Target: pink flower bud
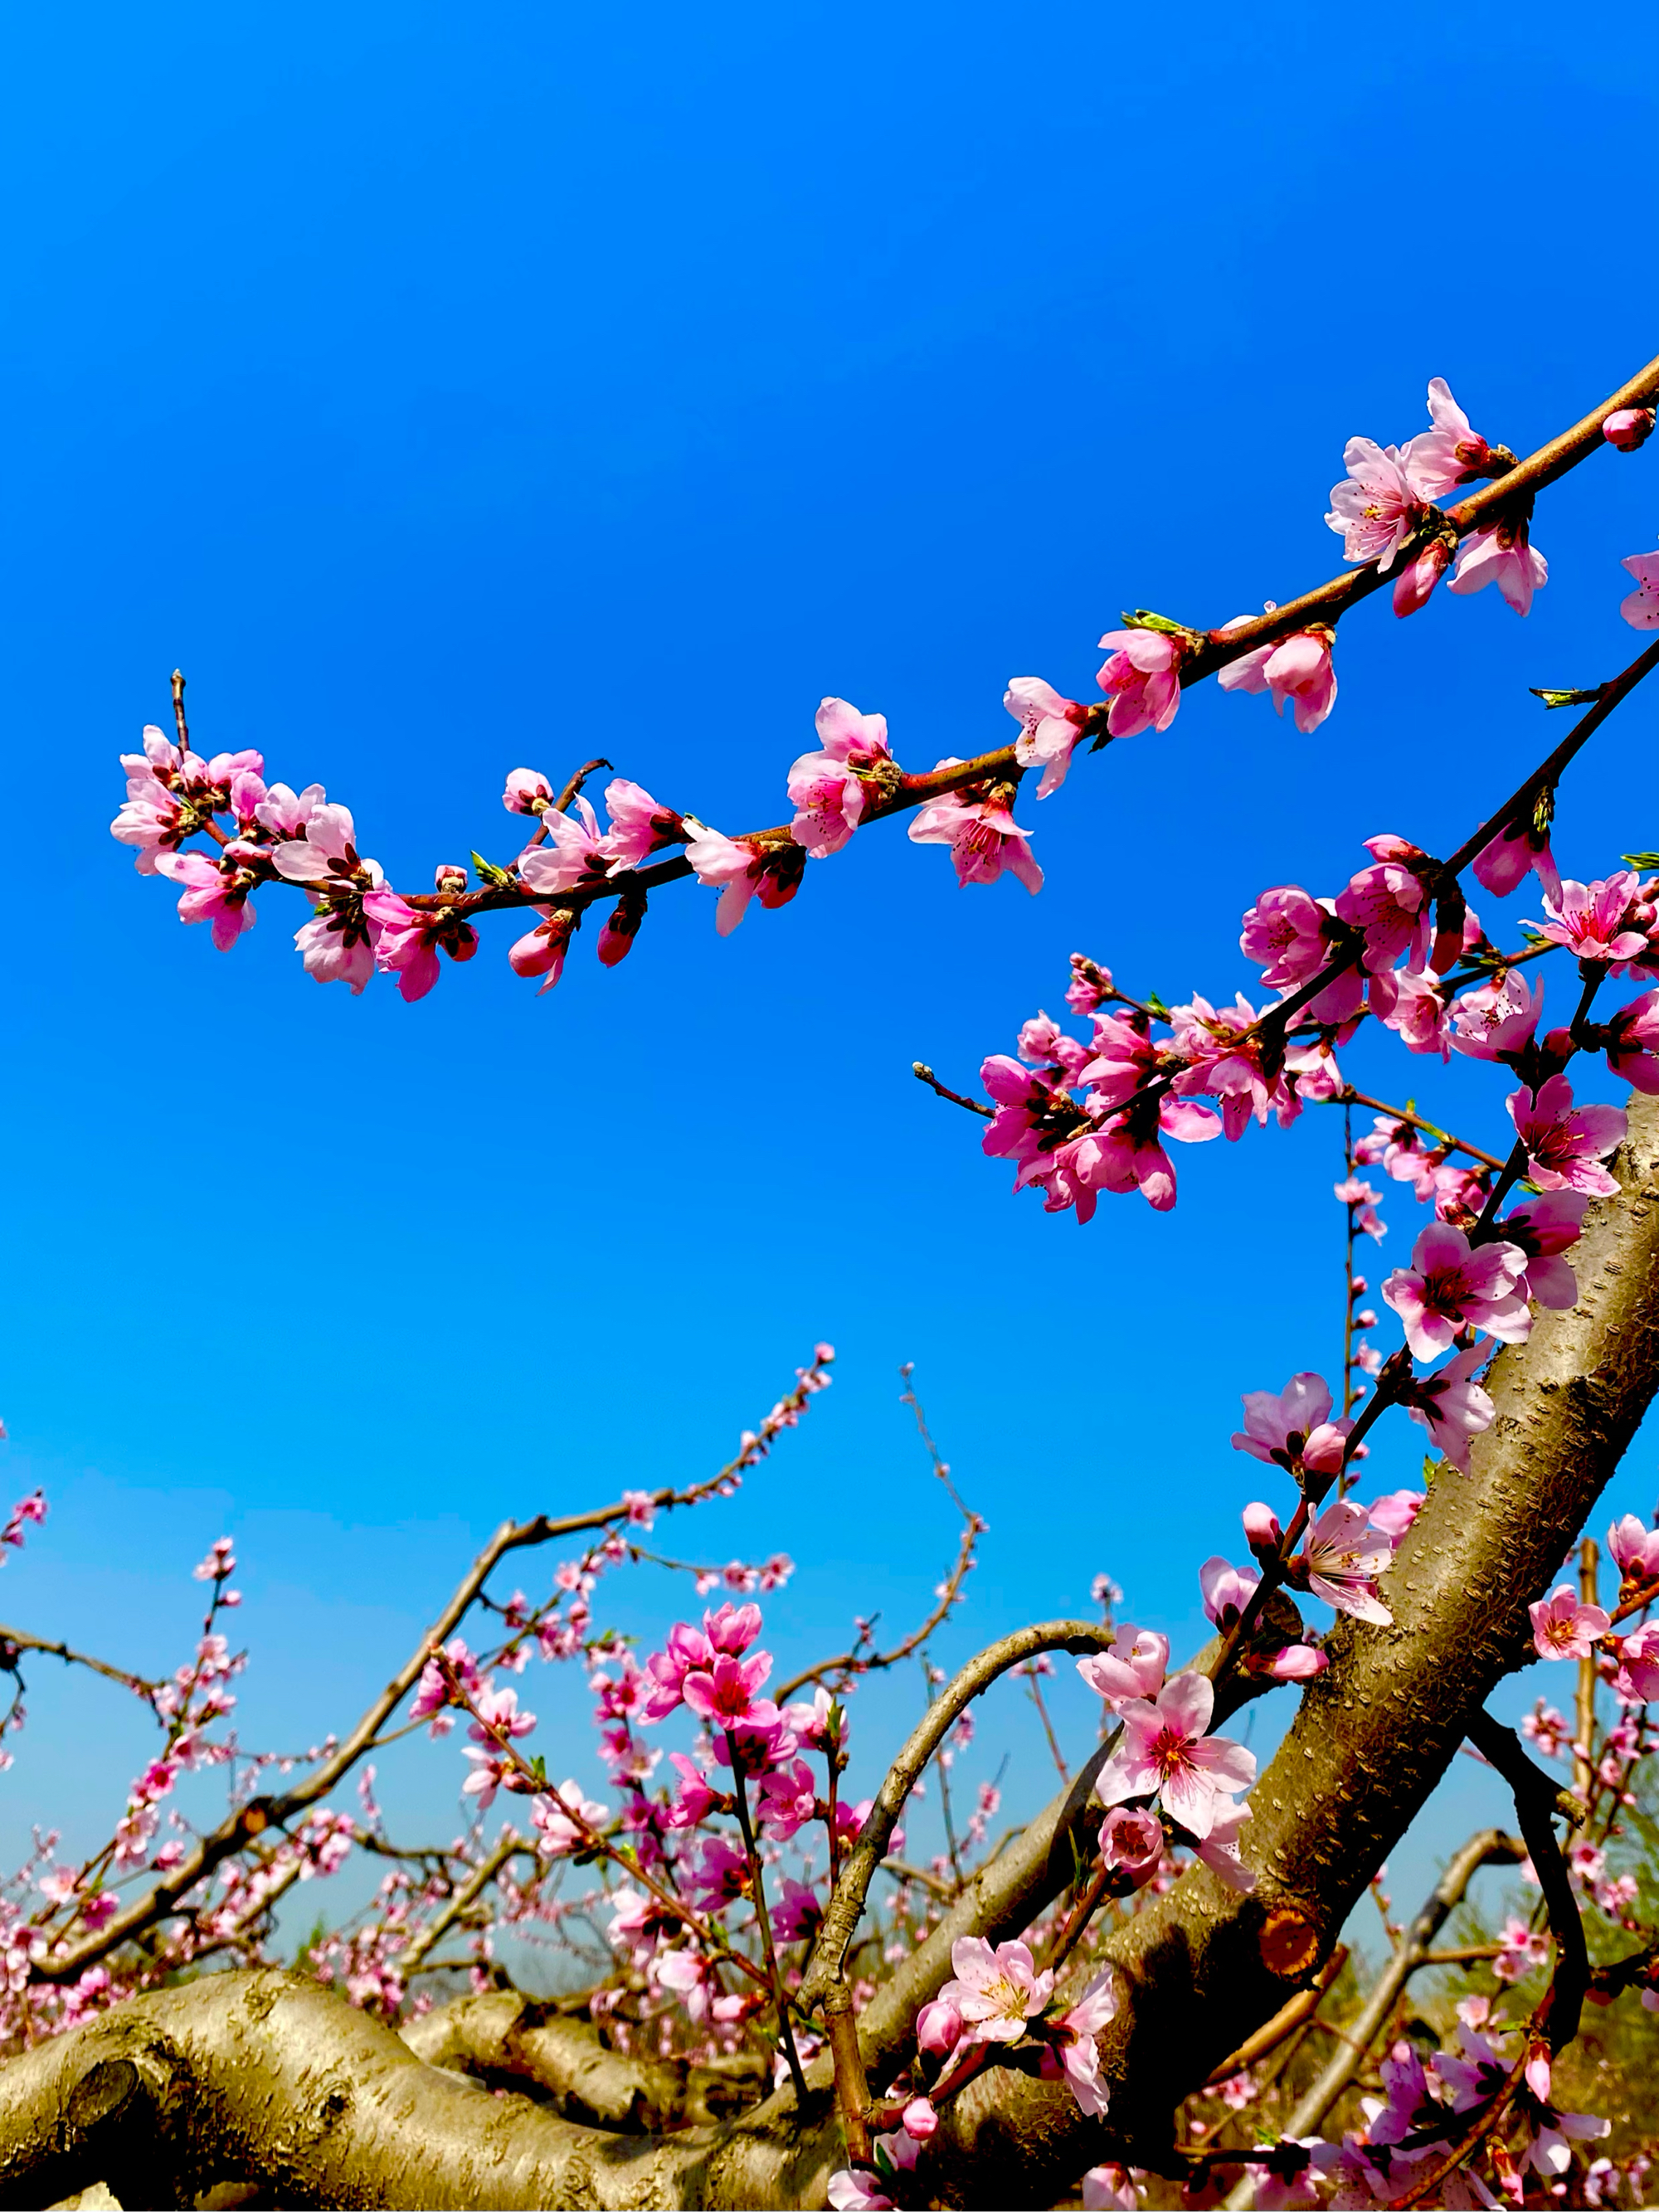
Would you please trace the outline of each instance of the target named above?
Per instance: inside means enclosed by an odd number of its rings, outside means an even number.
[[[1252,1552],[1259,1558],[1276,1556],[1283,1534],[1279,1521],[1268,1506],[1260,1502],[1254,1502],[1245,1508],[1242,1517],[1244,1533]]]
[[[909,2100],[901,2115],[901,2123],[905,2133],[916,2142],[926,2142],[935,2133],[939,2124],[939,2117],[930,2100],[926,2096],[918,2096]]]
[[[456,894],[465,892],[467,887],[468,873],[465,868],[455,864],[441,864],[434,872],[434,885],[437,891]]]
[[[1435,538],[1419,552],[1413,562],[1401,570],[1394,586],[1393,605],[1396,617],[1406,617],[1420,610],[1426,603],[1450,562],[1454,549],[1443,538]]]
[[[1632,452],[1645,442],[1655,427],[1656,410],[1650,407],[1622,409],[1611,413],[1602,422],[1602,434],[1605,440],[1620,451]]]
[[[955,2047],[963,2032],[962,2017],[953,2005],[941,1998],[927,2004],[918,2014],[916,2027],[918,2046],[924,2053],[942,2057],[948,2055]]]

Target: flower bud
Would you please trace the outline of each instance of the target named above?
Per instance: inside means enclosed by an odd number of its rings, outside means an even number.
[[[1393,605],[1396,617],[1404,617],[1419,611],[1430,598],[1452,558],[1455,546],[1445,538],[1438,536],[1421,549],[1413,560],[1401,570],[1394,586]]]
[[[434,887],[439,893],[461,894],[466,890],[468,881],[468,872],[465,867],[456,864],[440,864],[434,872]]]
[[[1645,442],[1655,427],[1656,411],[1652,407],[1621,409],[1609,415],[1601,424],[1604,439],[1620,451],[1632,452]]]
[[[939,2124],[938,2113],[927,2096],[916,2096],[906,2105],[901,2117],[901,2124],[905,2133],[915,2142],[926,2142],[935,2133]]]
[[[520,768],[511,771],[507,778],[502,803],[506,810],[518,813],[540,815],[552,805],[552,792],[546,778],[538,771]]]
[[[936,1999],[922,2008],[917,2017],[916,2028],[918,2045],[924,2053],[940,2057],[947,2056],[956,2046],[963,2032],[963,2019],[953,2005],[943,1999]]]
[[[625,894],[617,902],[602,928],[596,949],[599,961],[609,968],[616,965],[629,953],[646,913],[646,901],[642,896]]]
[[[1244,1533],[1252,1552],[1260,1560],[1276,1559],[1283,1534],[1279,1522],[1268,1506],[1260,1502],[1254,1502],[1245,1508],[1242,1517]]]

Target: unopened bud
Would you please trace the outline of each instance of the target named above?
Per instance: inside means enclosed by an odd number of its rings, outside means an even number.
[[[913,2141],[926,2142],[935,2133],[939,2124],[938,2114],[930,2100],[924,2095],[911,2100],[905,2106],[901,2117],[901,2124],[904,2131]]]
[[[1604,439],[1620,451],[1632,452],[1646,441],[1655,428],[1656,410],[1652,407],[1619,409],[1604,419],[1601,428]]]
[[[596,949],[600,963],[609,967],[617,965],[629,952],[647,911],[644,896],[623,895],[604,924]]]
[[[466,890],[468,880],[468,872],[465,867],[456,864],[440,864],[434,872],[434,884],[436,890],[441,893],[459,894]]]
[[[916,2029],[919,2049],[932,2056],[943,2057],[955,2049],[963,2032],[963,2020],[954,2006],[941,1999],[933,2001],[924,2007],[917,2016]]]
[[[1261,1560],[1276,1558],[1284,1534],[1279,1519],[1267,1504],[1254,1501],[1244,1509],[1242,1517],[1244,1533],[1252,1553]]]
[[[1444,535],[1431,539],[1401,572],[1394,586],[1393,604],[1395,615],[1402,617],[1419,611],[1431,595],[1453,556],[1456,541]]]

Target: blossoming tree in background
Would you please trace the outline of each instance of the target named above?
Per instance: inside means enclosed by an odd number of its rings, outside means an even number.
[[[1346,885],[1265,887],[1242,924],[1251,990],[1171,1004],[1079,952],[1063,981],[1067,1021],[1036,1014],[969,1096],[915,1068],[1048,1209],[1090,1221],[1107,1197],[1176,1204],[1177,1150],[1332,1109],[1342,1117],[1347,1285],[1340,1376],[1304,1369],[1243,1399],[1238,1556],[1193,1562],[1213,1638],[1187,1658],[1113,1611],[1019,1630],[947,1679],[927,1662],[929,1638],[961,1601],[981,1525],[970,1508],[933,1613],[886,1649],[863,1621],[848,1650],[779,1682],[764,1608],[792,1565],[663,1560],[659,1525],[710,1515],[830,1380],[828,1346],[718,1474],[503,1526],[369,1711],[302,1758],[252,1753],[235,1739],[230,1541],[198,1566],[209,1603],[196,1648],[169,1680],[150,1681],[54,1638],[6,1632],[21,1727],[25,1669],[49,1653],[144,1701],[159,1740],[98,1852],[76,1863],[45,1836],[0,1905],[0,2191],[20,2203],[104,2182],[122,2202],[436,2204],[1461,2204],[1638,2202],[1659,2114],[1613,2062],[1659,2009],[1659,1899],[1641,1850],[1659,1682],[1659,1531],[1626,1516],[1599,1547],[1583,1532],[1659,1380],[1659,856],[1554,854],[1555,789],[1659,662],[1657,640],[1613,676],[1541,696],[1578,719],[1513,792],[1492,791],[1449,856],[1378,830]],[[431,891],[394,890],[324,787],[271,781],[258,753],[197,751],[174,677],[175,732],[146,729],[113,832],[228,952],[270,900],[305,902],[295,944],[315,980],[422,996],[507,910],[514,969],[551,989],[592,908],[601,963],[632,952],[655,896],[686,877],[714,891],[718,932],[792,898],[856,836],[900,813],[967,885],[1043,880],[1015,805],[1028,772],[1051,798],[1085,752],[1170,727],[1194,682],[1261,694],[1310,732],[1335,708],[1338,621],[1386,586],[1397,617],[1492,582],[1522,617],[1549,573],[1529,537],[1534,499],[1571,467],[1650,434],[1659,362],[1525,460],[1476,432],[1440,378],[1427,387],[1431,425],[1398,447],[1352,439],[1330,509],[1347,569],[1293,602],[1205,630],[1142,610],[1106,635],[1093,704],[1023,676],[1007,686],[1012,744],[907,771],[883,717],[830,698],[787,779],[790,822],[731,836],[617,774],[589,799],[604,762],[507,774],[503,802],[525,842],[510,860],[439,866]],[[1046,1729],[1041,1681],[1065,1654],[1099,1701],[1098,1747],[1054,1802],[994,1842],[997,1784],[962,1795],[976,1699],[1017,1674]],[[1381,1886],[1384,1859],[1466,1743],[1513,1793],[1516,1826],[1462,1843],[1419,1913],[1401,1926]],[[1352,1086],[1338,1057],[1368,1021],[1430,1066],[1457,1053],[1492,1071],[1487,1114],[1472,1136]],[[374,1799],[375,1753],[415,1728],[455,1767],[471,1825],[443,1850],[394,1838]],[[271,1947],[279,1899],[357,1853],[385,1863],[374,1900],[281,1968]],[[645,1559],[685,1574],[696,1596],[644,1654],[597,1626],[599,1584]],[[896,1755],[854,1754],[848,1700],[860,1677],[921,1655],[930,1705]],[[549,1757],[532,1707],[537,1669],[579,1666],[594,1694],[595,1742]],[[1365,1495],[1369,1432],[1401,1413],[1427,1433],[1426,1486]],[[1519,1905],[1493,1941],[1442,1942],[1476,1872],[1518,1867]],[[1425,1219],[1374,1294],[1357,1261],[1389,1186]],[[1298,1703],[1267,1771],[1226,1729],[1248,1700],[1278,1692]],[[1382,1972],[1362,1990],[1339,1939],[1369,1888],[1390,1938]],[[904,1856],[905,1807],[932,1775],[948,1847],[927,1867]],[[1506,1674],[1538,1664],[1544,1688],[1518,1735],[1484,1710]],[[183,1774],[223,1770],[224,1819],[192,1829],[173,1801]],[[1659,554],[1632,555],[1625,618],[1659,629]],[[528,2000],[507,1966],[551,1947],[568,1995]],[[506,1574],[551,1545],[563,1556],[531,1595]],[[0,1540],[18,1548],[46,1509],[21,1502]]]

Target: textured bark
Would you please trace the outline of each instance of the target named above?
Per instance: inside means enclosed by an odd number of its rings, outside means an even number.
[[[687,2069],[644,2061],[610,2049],[591,2021],[559,2016],[551,2008],[509,1990],[465,1996],[407,2023],[399,2030],[403,2041],[427,2064],[480,2077],[489,2083],[541,2093],[559,2116],[623,2132],[656,2131],[681,2116],[685,2101]],[[759,2065],[751,2069],[755,2090],[763,2085]]]
[[[1501,1351],[1488,1382],[1498,1418],[1474,1447],[1470,1478],[1443,1467],[1383,1584],[1393,1627],[1341,1620],[1326,1643],[1333,1664],[1308,1687],[1284,1744],[1254,1791],[1243,1855],[1260,1876],[1256,1893],[1244,1899],[1199,1869],[1105,1944],[1128,2001],[1099,2043],[1113,2102],[1104,2122],[1085,2122],[1066,2094],[1006,2072],[984,2077],[965,2092],[933,2145],[948,2200],[968,2205],[1045,2204],[1103,2157],[1158,2166],[1170,2145],[1173,2108],[1327,1956],[1348,1913],[1448,1768],[1474,1713],[1531,1650],[1527,1607],[1548,1588],[1631,1440],[1659,1382],[1659,1098],[1631,1097],[1629,1140],[1613,1163],[1621,1195],[1591,1206],[1573,1255],[1581,1297],[1571,1312],[1538,1311],[1528,1342]]]

